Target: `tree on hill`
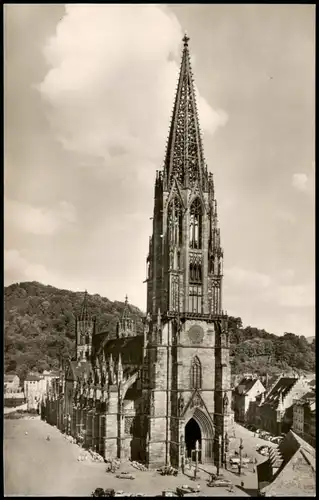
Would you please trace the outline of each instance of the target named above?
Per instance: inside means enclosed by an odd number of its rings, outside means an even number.
[[[41,372],[46,369],[57,369],[59,365],[59,357],[73,356],[75,347],[75,317],[81,310],[84,294],[43,285],[37,282],[15,283],[5,288],[5,336],[4,343],[5,371],[16,372],[23,381],[28,371],[33,369]],[[315,371],[315,338],[311,344],[304,338],[288,332],[279,337],[264,330],[249,326],[244,328],[241,317],[229,316],[230,353],[232,373],[254,372],[261,375],[268,373],[273,374],[290,368],[307,371]],[[96,317],[99,331],[104,332],[115,333],[117,321],[123,312],[124,302],[113,302],[96,294],[88,296],[88,306],[92,315]],[[137,323],[137,331],[142,334],[142,312],[137,308],[130,305],[130,310]]]
[[[5,287],[5,337],[4,342],[5,364],[5,371],[15,371],[23,380],[29,370],[35,369],[41,372],[46,369],[56,369],[59,365],[59,357],[73,356],[75,347],[75,316],[80,313],[84,294],[79,292],[73,292],[66,290],[61,290],[51,286],[46,286],[36,282],[26,282]],[[92,315],[97,317],[98,330],[115,333],[117,321],[123,312],[124,302],[112,302],[98,295],[88,295],[88,306]],[[142,312],[137,308],[130,305],[130,309],[137,322],[137,331],[142,332]]]

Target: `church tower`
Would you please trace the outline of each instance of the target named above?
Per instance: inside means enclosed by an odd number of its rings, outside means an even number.
[[[130,312],[129,307],[128,300],[128,296],[126,295],[125,299],[125,303],[122,315],[117,324],[117,338],[121,338],[135,336],[136,334],[136,323],[133,319]]]
[[[92,339],[95,332],[96,324],[95,318],[92,318],[91,314],[89,313],[87,301],[87,291],[85,291],[84,297],[82,305],[80,314],[76,318],[75,330],[76,334],[76,358],[78,361],[83,360],[90,360],[92,352]]]
[[[197,440],[200,445],[200,458],[202,462],[215,462],[224,456],[224,441],[229,428],[231,396],[228,327],[227,317],[222,309],[223,250],[221,246],[213,177],[208,171],[204,156],[188,45],[189,39],[185,34],[181,65],[163,170],[156,172],[153,221],[153,233],[149,242],[147,288],[146,351],[143,381],[143,394],[147,418],[146,455],[148,465],[152,467],[169,464],[179,468],[185,456],[190,456]]]

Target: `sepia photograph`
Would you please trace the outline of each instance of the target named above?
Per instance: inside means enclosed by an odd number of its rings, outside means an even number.
[[[315,4],[148,4],[49,4],[6,3],[4,9],[4,446],[4,496],[99,497],[277,497],[316,497],[315,195]]]

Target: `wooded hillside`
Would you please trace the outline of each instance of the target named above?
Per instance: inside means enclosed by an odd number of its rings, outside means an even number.
[[[74,355],[75,335],[74,315],[80,312],[84,294],[43,285],[37,282],[24,282],[5,287],[5,339],[4,343],[6,372],[16,372],[23,380],[27,372],[32,369],[41,371],[52,368],[57,370],[60,356]],[[315,371],[315,339],[310,343],[303,337],[288,333],[280,337],[251,326],[243,328],[241,318],[230,317],[232,373],[254,372],[260,374],[275,374],[290,368],[302,371]],[[97,317],[99,331],[115,331],[117,320],[125,307],[123,302],[113,302],[96,294],[88,296],[88,305],[92,314]],[[134,306],[129,306],[137,322],[137,331],[142,331],[142,312]]]
[[[37,282],[24,282],[5,287],[4,309],[5,321],[5,337],[4,341],[5,361],[5,372],[15,372],[23,379],[29,370],[34,369],[41,371],[52,368],[57,370],[59,363],[59,355],[66,356],[74,354],[75,342],[75,316],[80,312],[83,301],[84,293],[65,290],[43,285]],[[117,320],[121,315],[124,307],[124,302],[113,302],[96,294],[87,296],[89,310],[97,319],[99,330],[115,332]],[[142,332],[142,312],[136,307],[129,305],[131,311],[137,322],[137,330]]]

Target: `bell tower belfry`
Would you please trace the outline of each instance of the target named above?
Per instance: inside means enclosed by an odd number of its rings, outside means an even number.
[[[91,315],[88,310],[87,297],[87,291],[85,291],[82,305],[80,314],[76,318],[75,330],[76,334],[76,358],[78,361],[83,360],[90,360],[92,352],[92,339],[95,332],[96,326],[96,320]]]
[[[199,430],[202,462],[214,462],[222,453],[230,416],[228,401],[231,401],[228,322],[222,308],[223,255],[218,225],[217,204],[212,173],[208,173],[204,157],[188,43],[190,39],[185,35],[180,71],[163,170],[156,172],[153,220],[153,232],[149,242],[147,289],[147,326],[146,357],[144,369],[148,374],[143,383],[143,391],[148,422],[147,426],[146,455],[149,466],[168,464],[179,467],[183,459],[185,450],[192,448],[188,429],[195,428],[188,424],[193,418]]]

